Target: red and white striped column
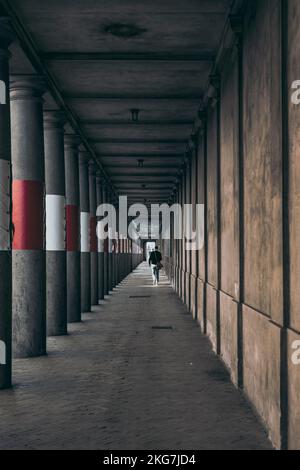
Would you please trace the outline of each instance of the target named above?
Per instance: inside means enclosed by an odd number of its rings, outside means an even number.
[[[11,79],[10,95],[11,101],[12,141],[12,159],[13,181],[12,187],[14,232],[12,257],[13,279],[13,352],[15,357],[26,357],[44,355],[46,351],[46,280],[44,238],[44,163],[43,112],[42,96],[45,91],[45,85],[43,79],[37,76],[16,76]]]
[[[120,266],[121,276],[121,280],[122,282],[125,276],[125,255],[124,257],[125,251],[125,240],[122,238],[120,241]]]
[[[115,285],[118,285],[120,281],[120,252],[119,225],[119,211],[118,202],[116,205],[116,231],[117,231],[115,243]]]
[[[63,335],[67,334],[67,286],[66,263],[65,224],[65,174],[64,151],[64,131],[65,117],[63,113],[59,111],[45,111],[44,116],[45,167],[46,201],[46,296],[47,318],[47,335],[52,336]]]
[[[89,172],[88,167],[90,156],[88,152],[81,146],[79,153],[79,171],[80,193],[80,223],[81,245],[81,313],[88,312],[91,310],[91,267],[90,244],[90,212],[89,189]]]
[[[97,241],[98,253],[98,299],[103,301],[104,297],[104,241],[99,238]],[[100,173],[97,172],[96,180],[97,192],[97,207],[98,207],[103,203],[103,199],[102,180]]]
[[[112,291],[114,286],[113,285],[113,240],[112,221],[110,217],[109,216],[108,237],[108,294]],[[107,201],[110,205],[111,204],[113,203],[111,190],[109,187],[107,190]]]
[[[89,192],[90,214],[90,237],[91,277],[91,305],[98,305],[98,250],[97,231],[96,233],[97,226],[97,222],[96,213],[97,205],[96,182],[96,171],[95,162],[92,160],[90,160],[89,165]]]
[[[11,281],[12,266],[11,259],[11,149],[10,126],[9,76],[9,55],[8,48],[14,37],[7,19],[1,17],[0,20],[0,281],[0,307],[1,311],[0,316],[0,389],[11,387],[11,335],[12,311],[11,298],[12,294]]]
[[[104,254],[103,259],[103,264],[104,276],[103,280],[104,290],[104,296],[109,294],[109,290],[108,273],[109,273],[108,268],[108,259],[109,241],[107,237],[103,242],[103,250]],[[104,180],[102,187],[103,193],[103,202],[104,204],[108,203],[107,190],[107,184]],[[108,230],[108,224],[105,228],[105,230]]]
[[[81,322],[81,284],[80,261],[80,207],[79,184],[78,149],[80,141],[77,135],[70,134],[64,135],[65,169],[66,210],[66,252],[67,264],[67,319],[68,323]]]

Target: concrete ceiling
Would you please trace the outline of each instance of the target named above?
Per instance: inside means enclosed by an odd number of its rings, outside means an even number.
[[[182,161],[201,99],[221,37],[231,0],[52,0],[48,2],[37,0],[15,0],[1,2],[10,14],[19,21],[28,38],[32,39],[33,48],[41,63],[56,85],[64,104],[68,107],[95,155],[119,194],[127,194],[132,200],[167,201],[176,182],[176,177]],[[32,73],[34,68],[22,50],[26,48],[22,43],[12,45],[12,73]],[[45,106],[49,109],[55,109],[58,105],[48,93]],[[132,108],[139,110],[139,122],[132,122]],[[138,160],[143,160],[142,167],[138,167]]]

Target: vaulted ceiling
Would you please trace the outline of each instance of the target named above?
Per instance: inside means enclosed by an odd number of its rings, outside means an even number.
[[[52,109],[62,107],[67,111],[74,129],[79,132],[119,194],[127,194],[132,202],[146,200],[150,202],[167,201],[174,187],[201,100],[219,44],[231,1],[225,0],[15,0],[1,2],[13,20],[21,42],[12,46],[12,73],[45,73],[54,92],[46,96],[45,108]],[[138,120],[134,122],[132,110],[138,110]]]

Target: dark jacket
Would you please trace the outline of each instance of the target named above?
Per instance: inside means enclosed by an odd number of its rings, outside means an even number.
[[[161,253],[157,250],[156,251],[152,251],[150,254],[149,261],[149,265],[154,264],[152,265],[156,265],[162,260],[162,256]]]

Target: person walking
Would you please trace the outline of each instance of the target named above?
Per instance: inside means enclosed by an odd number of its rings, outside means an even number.
[[[162,260],[162,256],[159,250],[157,245],[154,250],[150,253],[149,262],[149,266],[151,266],[152,271],[153,285],[158,285],[159,281],[159,272],[162,267],[161,260]]]

